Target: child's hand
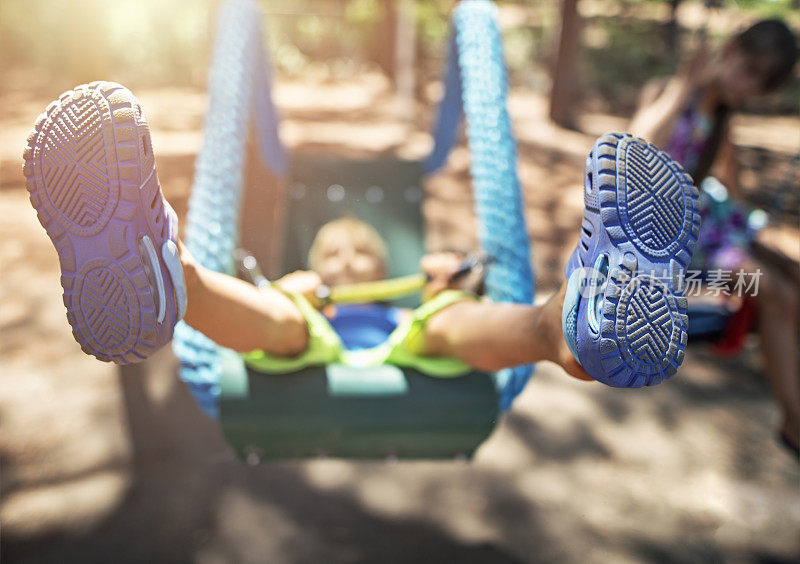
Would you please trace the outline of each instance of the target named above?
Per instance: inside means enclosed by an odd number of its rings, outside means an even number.
[[[289,293],[302,295],[315,307],[320,307],[317,291],[322,284],[322,280],[316,272],[310,271],[295,271],[283,277],[274,284],[283,291]]]
[[[430,253],[422,257],[420,264],[421,269],[427,276],[429,280],[423,294],[423,300],[430,300],[441,292],[448,289],[455,289],[459,287],[458,282],[454,282],[450,279],[459,269],[463,260],[463,256],[457,253],[449,252]]]

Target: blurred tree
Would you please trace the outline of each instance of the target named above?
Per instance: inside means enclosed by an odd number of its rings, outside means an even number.
[[[670,8],[670,16],[665,25],[664,41],[668,51],[672,53],[677,53],[679,45],[679,31],[680,31],[677,19],[677,12],[682,0],[669,0]]]
[[[76,84],[100,79],[108,76],[109,64],[109,31],[108,27],[109,14],[106,3],[102,0],[74,0],[69,10],[65,12],[66,20],[64,28],[66,35],[65,48],[66,66],[68,75]]]
[[[395,70],[394,81],[398,104],[398,111],[402,118],[410,122],[414,116],[415,75],[415,61],[417,52],[416,45],[417,41],[416,36],[417,21],[416,16],[416,0],[397,0],[397,19],[395,51]]]
[[[394,81],[395,74],[395,68],[396,61],[395,54],[395,49],[397,38],[398,7],[396,0],[390,0],[381,3],[382,8],[378,26],[376,27],[371,46],[372,57],[387,77]]]
[[[576,129],[576,108],[578,100],[577,93],[578,86],[577,79],[577,67],[580,41],[581,19],[577,9],[577,0],[562,0],[561,9],[561,17],[557,52],[551,68],[552,84],[550,96],[550,103],[549,116],[552,121],[563,127],[571,129]]]

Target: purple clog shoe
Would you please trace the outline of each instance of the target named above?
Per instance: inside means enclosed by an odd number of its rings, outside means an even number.
[[[187,301],[177,250],[177,217],[162,195],[156,172],[148,125],[137,100],[130,91],[116,83],[96,82],[80,86],[60,96],[37,120],[24,152],[24,172],[31,201],[58,254],[62,275],[63,299],[74,336],[84,351],[102,360],[124,364],[142,360],[169,341],[175,324],[182,316]]]

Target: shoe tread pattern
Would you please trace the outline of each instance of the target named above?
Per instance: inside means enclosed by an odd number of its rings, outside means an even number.
[[[109,188],[111,179],[108,170],[108,161],[102,127],[103,111],[92,96],[83,96],[69,101],[50,117],[43,129],[43,145],[41,158],[43,183],[47,197],[54,208],[63,215],[65,228],[83,235],[91,235],[102,229],[109,218],[115,202],[114,193]]]
[[[678,236],[681,230],[686,209],[682,187],[676,174],[668,166],[663,155],[653,151],[639,143],[628,143],[625,156],[627,177],[626,182],[627,212],[632,230],[650,253],[654,250],[666,249]]]

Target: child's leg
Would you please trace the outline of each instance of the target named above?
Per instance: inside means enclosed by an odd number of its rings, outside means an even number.
[[[554,360],[574,376],[593,378],[615,387],[637,387],[656,384],[673,375],[683,361],[688,329],[687,304],[681,283],[695,246],[700,220],[696,206],[697,192],[687,174],[664,153],[640,139],[623,134],[608,134],[599,138],[586,161],[585,206],[581,237],[565,271],[569,282],[542,308],[503,304],[456,303],[428,320],[425,345],[431,354],[451,354],[479,368],[492,369],[543,360]]]
[[[535,307],[518,304],[483,302],[464,300],[454,304],[434,314],[425,326],[425,353],[430,355],[455,357],[476,368],[487,371],[494,371],[501,368],[544,361],[556,362],[570,375],[583,380],[592,380],[572,355],[564,340],[561,323],[561,315],[566,289],[565,283],[543,306]]]
[[[184,319],[187,323],[220,345],[241,352],[261,350],[280,356],[295,356],[305,350],[308,342],[308,334],[305,320],[297,306],[284,293],[269,287],[260,289],[239,279],[207,269],[196,263],[186,248],[179,243],[180,257],[186,283],[188,303]]]
[[[286,357],[303,352],[309,339],[304,318],[291,300],[273,288],[262,291],[237,279],[201,268],[177,240],[177,218],[160,190],[147,122],[137,100],[130,91],[116,83],[99,82],[77,87],[61,96],[37,120],[24,153],[24,170],[32,203],[59,256],[67,317],[83,350],[103,360],[124,363],[141,361],[171,339],[174,326],[184,313],[186,321],[219,344],[241,351],[260,349]]]

